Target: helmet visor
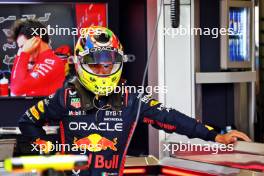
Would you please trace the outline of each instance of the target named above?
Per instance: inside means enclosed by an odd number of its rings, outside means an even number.
[[[122,62],[123,60],[123,56],[118,52],[114,50],[104,50],[98,51],[99,50],[95,51],[90,51],[86,54],[82,56],[80,56],[80,60],[81,64],[94,64],[109,63],[113,63],[113,64]]]
[[[105,62],[106,63],[94,64],[81,64],[83,69],[88,72],[95,75],[102,76],[106,76],[111,75],[115,73],[121,68],[122,64],[121,62],[117,63]]]
[[[80,63],[83,69],[92,74],[100,76],[107,76],[115,73],[121,68],[123,60],[123,56],[114,48],[108,47],[104,49],[100,48],[94,48],[87,50],[82,53],[80,53]]]

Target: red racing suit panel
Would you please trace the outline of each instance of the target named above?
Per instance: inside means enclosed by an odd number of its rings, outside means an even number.
[[[17,96],[25,95],[28,96],[47,96],[55,92],[58,88],[62,87],[65,77],[65,64],[60,58],[55,55],[51,49],[49,49],[39,54],[39,56],[34,60],[35,62],[32,68],[30,70],[28,67],[30,56],[28,53],[22,52],[21,55],[16,57],[14,63],[12,70],[11,77],[11,83],[10,87],[11,89],[11,93]]]

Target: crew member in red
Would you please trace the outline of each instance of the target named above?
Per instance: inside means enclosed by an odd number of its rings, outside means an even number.
[[[48,34],[40,36],[38,32],[42,29],[46,28],[43,24],[37,21],[33,20],[29,20],[23,21],[19,20],[14,23],[12,30],[12,39],[16,41],[19,49],[12,68],[11,79],[11,85],[10,87],[12,96],[47,96],[53,93],[62,86],[65,79],[65,62],[55,55],[49,45],[49,38]]]

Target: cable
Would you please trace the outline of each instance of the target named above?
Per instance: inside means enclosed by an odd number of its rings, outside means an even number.
[[[157,31],[158,24],[160,19],[162,8],[163,0],[160,0],[160,8],[157,20],[155,26],[154,34],[153,39],[151,43],[151,46],[150,51],[148,56],[147,61],[145,68],[142,82],[141,86],[143,87],[145,84],[146,77],[150,61],[150,58],[154,47],[154,43],[156,39]],[[142,92],[138,98],[139,103],[138,106],[137,114],[134,127],[133,128],[135,129],[133,129],[131,137],[130,136],[128,143],[126,144],[128,144],[125,149],[126,152],[131,142],[131,140],[133,136],[135,130],[139,119],[141,106],[142,101],[141,100],[143,94]]]
[[[178,28],[180,23],[180,14],[179,16],[180,12],[180,0],[171,0],[170,11],[171,17],[170,15],[171,20],[171,24],[173,28]]]
[[[103,107],[98,107],[95,102],[96,98],[96,96],[94,96],[93,101],[93,105],[97,110],[95,116],[95,118],[97,126],[98,126],[98,121],[99,123],[98,118],[98,113],[103,110],[106,110],[112,108],[110,107],[112,106],[107,104],[102,106]]]

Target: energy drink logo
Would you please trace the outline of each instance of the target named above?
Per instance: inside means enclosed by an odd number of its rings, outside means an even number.
[[[70,104],[72,107],[79,108],[81,107],[80,98],[71,98],[71,103]]]
[[[92,159],[93,161],[93,156],[91,152],[88,156],[88,164],[89,166],[97,169],[97,168],[100,169],[104,168],[105,169],[118,169],[119,163],[119,155],[113,155],[113,156],[109,158],[107,156],[107,159],[104,155],[100,155],[100,154],[94,156],[94,164],[95,165],[91,166]],[[115,173],[107,173],[107,175],[118,175]]]
[[[115,151],[117,151],[117,149],[115,145],[117,144],[117,138],[115,138],[111,140],[104,137],[98,134],[92,134],[88,136],[80,139],[74,138],[74,139],[73,143],[79,148],[83,150],[88,150],[91,152],[100,152],[100,151],[109,149]]]

